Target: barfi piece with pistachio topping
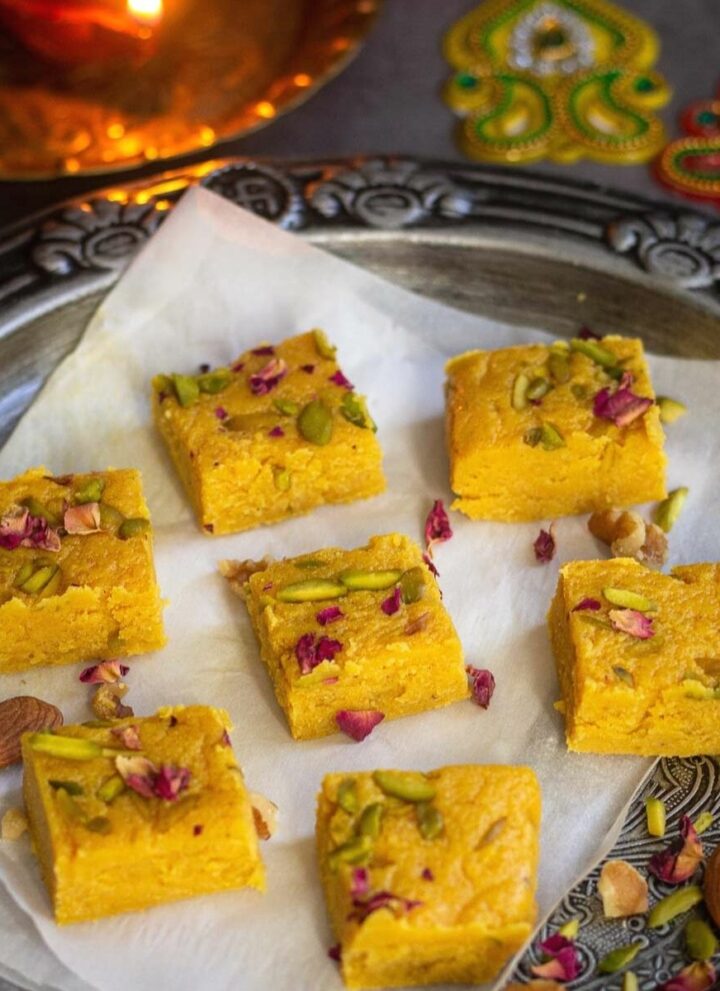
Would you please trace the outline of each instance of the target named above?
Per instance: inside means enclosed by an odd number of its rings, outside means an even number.
[[[340,728],[359,740],[382,718],[394,718],[443,706],[469,696],[461,644],[441,599],[437,583],[417,545],[401,534],[372,537],[368,545],[352,550],[328,548],[259,568],[241,588],[260,647],[260,653],[272,680],[278,702],[285,713],[294,738],[307,739],[335,732]]]
[[[44,468],[36,468],[10,481],[0,482],[0,673],[23,670],[39,665],[54,665],[139,654],[161,648],[165,641],[162,620],[162,602],[155,577],[151,525],[138,471],[126,469],[54,477]]]
[[[251,800],[230,745],[228,716],[224,711],[203,706],[164,708],[151,717],[121,719],[108,724],[69,725],[52,733],[25,734],[22,740],[24,770],[23,793],[34,847],[58,923],[72,923],[145,908],[168,901],[246,886],[264,890],[264,870],[259,854]]]
[[[628,557],[608,560],[570,562],[561,569],[557,590],[548,617],[562,700],[556,704],[565,717],[567,743],[570,750],[651,756],[687,756],[720,752],[720,564],[696,564],[674,568],[669,576],[654,572]]]
[[[192,503],[200,525],[210,534],[223,534],[253,528],[307,512],[323,504],[348,502],[376,495],[385,489],[381,451],[364,398],[356,393],[336,362],[335,349],[321,331],[313,331],[286,340],[276,346],[264,345],[244,353],[231,366],[196,375],[159,375],[153,381],[154,420],[167,446]]]
[[[452,507],[475,519],[526,521],[620,507],[666,497],[664,436],[641,341],[612,335],[599,340],[579,338],[550,345],[536,344],[491,351],[472,351],[452,359],[447,366],[446,428],[450,462],[450,484],[457,497]]]
[[[535,773],[525,767],[465,765],[444,767],[426,774],[392,770],[326,775],[318,800],[317,841],[321,876],[343,977],[349,988],[395,987],[447,983],[475,984],[492,979],[531,934],[536,914],[535,895],[541,798]]]

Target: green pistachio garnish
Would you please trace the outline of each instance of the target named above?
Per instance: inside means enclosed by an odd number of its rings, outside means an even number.
[[[513,409],[520,411],[526,408],[528,404],[528,389],[530,385],[530,379],[526,374],[521,373],[516,376],[513,385],[511,395],[511,404]]]
[[[580,927],[580,919],[576,917],[570,920],[558,929],[558,933],[568,939],[573,940],[578,934]]]
[[[685,678],[682,682],[682,687],[684,691],[685,697],[703,701],[713,699],[717,697],[716,690],[700,681],[694,678]]]
[[[20,568],[15,577],[13,584],[14,587],[21,588],[26,581],[33,573],[35,569],[35,565],[31,561],[26,561]]]
[[[59,583],[60,570],[58,565],[42,565],[33,571],[29,578],[28,578],[18,587],[23,591],[29,594],[35,594],[52,591],[50,584],[55,579],[53,588],[56,588]]]
[[[296,416],[300,411],[300,406],[298,403],[288,399],[277,398],[273,400],[273,405],[281,414],[292,416]]]
[[[333,418],[330,410],[321,400],[313,400],[304,406],[297,419],[297,424],[299,432],[304,439],[311,443],[321,446],[328,444],[332,436],[333,428]]]
[[[340,864],[360,864],[368,861],[372,850],[372,840],[370,836],[363,835],[355,837],[338,847],[329,854],[328,860],[329,866],[332,871],[336,871]]]
[[[194,404],[199,399],[200,389],[196,379],[186,375],[178,374],[173,374],[171,377],[174,390],[177,398],[181,406],[186,408]]]
[[[128,518],[123,521],[118,530],[118,536],[124,540],[129,539],[142,534],[150,530],[150,521],[145,518],[138,517],[136,518]]]
[[[286,468],[275,466],[273,469],[273,480],[275,488],[279,491],[284,492],[289,490],[291,485],[291,472]]]
[[[660,419],[662,423],[670,425],[687,413],[687,408],[683,403],[664,396],[657,396],[656,403],[659,408]]]
[[[410,604],[421,600],[425,594],[426,589],[425,574],[424,569],[418,566],[410,569],[402,574],[399,581],[403,603]]]
[[[355,780],[351,778],[346,778],[341,781],[338,787],[336,799],[339,807],[349,814],[353,814],[357,811],[358,805],[357,786]]]
[[[359,819],[357,826],[357,833],[362,836],[367,836],[373,839],[377,838],[380,833],[381,821],[384,809],[382,803],[377,802],[369,805],[364,809]]]
[[[432,840],[438,837],[443,833],[444,827],[444,820],[442,815],[438,809],[429,802],[421,802],[416,805],[416,813],[419,831],[422,837],[428,840]]]
[[[711,812],[705,811],[699,815],[693,824],[696,831],[699,835],[707,831],[712,825],[714,821],[714,817]]]
[[[659,607],[656,602],[646,597],[628,590],[612,587],[606,587],[601,591],[606,600],[612,604],[620,607],[645,612],[657,611]]]
[[[72,760],[89,760],[103,756],[103,749],[97,742],[84,738],[63,736],[47,732],[37,732],[29,735],[28,742],[32,750],[54,757]]]
[[[84,823],[85,828],[92,832],[104,835],[106,835],[111,832],[112,827],[109,818],[102,816],[97,816],[90,819]]]
[[[125,519],[124,515],[114,507],[104,502],[99,503],[100,522],[101,528],[114,531],[120,528]]]
[[[626,971],[623,975],[621,991],[639,991],[639,982],[637,976],[631,971]]]
[[[540,427],[532,428],[525,433],[522,441],[532,447],[542,446],[544,450],[550,451],[565,447],[565,440],[557,427],[550,423],[546,422]]]
[[[230,370],[226,368],[218,368],[209,372],[199,375],[196,380],[199,391],[202,393],[214,395],[224,390],[230,384],[232,377]]]
[[[705,961],[714,956],[718,948],[718,941],[711,927],[703,920],[699,918],[691,918],[686,925],[684,933],[686,949],[691,959],[698,961]]]
[[[526,396],[528,400],[533,401],[538,400],[545,396],[552,388],[551,384],[545,377],[534,377],[530,383],[526,391]]]
[[[78,504],[84,504],[92,502],[99,502],[101,498],[106,484],[104,479],[97,477],[86,480],[83,486],[74,493],[75,502]]]
[[[635,683],[632,674],[626,669],[621,666],[617,665],[612,669],[618,679],[622,681],[631,687],[634,687]]]
[[[58,806],[64,814],[66,818],[76,821],[82,821],[84,818],[84,814],[81,808],[70,793],[63,788],[58,788],[55,793],[55,800]]]
[[[307,580],[289,584],[278,591],[277,599],[282,602],[291,603],[321,601],[333,599],[346,595],[348,590],[344,584],[330,579],[307,579]]]
[[[104,782],[97,790],[97,798],[104,803],[109,804],[125,790],[126,786],[122,777],[118,774],[114,774]]]
[[[666,808],[664,802],[656,798],[652,797],[645,800],[645,806],[647,822],[647,827],[649,835],[659,838],[664,837],[666,829]]]
[[[672,893],[656,903],[651,911],[647,921],[647,927],[652,929],[661,927],[692,908],[703,900],[703,891],[698,885],[689,885]]]
[[[578,338],[573,338],[570,342],[570,346],[571,350],[582,354],[591,359],[591,360],[605,369],[614,369],[618,364],[618,358],[613,352],[602,346],[597,341],[591,340],[585,340]]]
[[[557,384],[562,384],[567,383],[570,379],[570,366],[567,351],[558,351],[551,348],[548,360],[548,369],[553,381]]]
[[[405,772],[389,770],[378,770],[373,773],[373,779],[375,783],[381,790],[386,795],[410,802],[429,802],[435,795],[435,788],[425,775],[419,772]]]
[[[679,487],[671,492],[666,499],[659,503],[654,514],[654,521],[665,533],[669,532],[677,521],[685,502],[689,492],[688,487]]]
[[[604,974],[610,974],[615,973],[620,970],[632,961],[642,947],[642,943],[633,943],[625,946],[619,947],[609,953],[601,959],[598,965],[598,972]]]
[[[158,374],[152,378],[152,385],[155,391],[159,393],[171,393],[174,391],[174,387],[172,379],[170,376],[163,374]]]
[[[334,359],[336,354],[336,348],[332,345],[324,331],[316,328],[312,333],[314,338],[315,346],[320,356],[327,359]]]
[[[384,590],[396,584],[402,576],[402,572],[397,570],[368,570],[349,568],[340,572],[337,578],[345,587],[351,590],[366,590],[371,591]]]
[[[376,433],[377,427],[369,413],[364,398],[351,392],[346,392],[341,400],[340,411],[342,416],[351,423],[360,428],[369,429]]]
[[[57,780],[51,779],[47,782],[54,790],[62,789],[72,796],[79,796],[84,794],[84,788],[76,782],[67,780]]]
[[[62,514],[56,515],[48,506],[31,496],[21,500],[21,505],[28,509],[31,515],[44,518],[51,525],[57,525],[61,522]]]

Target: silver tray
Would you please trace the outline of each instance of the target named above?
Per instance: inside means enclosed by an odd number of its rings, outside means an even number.
[[[408,288],[463,309],[512,322],[535,325],[568,337],[582,323],[602,331],[639,334],[655,352],[688,357],[720,358],[720,224],[702,213],[599,187],[512,170],[397,158],[286,163],[240,160],[215,161],[162,174],[66,203],[0,232],[0,445],[54,367],[77,343],[93,311],[187,187],[198,183],[324,248]],[[640,918],[624,931],[602,920],[596,889],[597,868],[567,894],[518,963],[513,977],[527,982],[538,939],[575,915],[583,920],[578,942],[584,967],[569,989],[620,988],[620,976],[596,978],[596,962],[612,947],[636,938],[644,945],[633,965],[643,991],[649,991],[684,965],[680,925],[649,931]],[[643,800],[648,793],[667,801],[671,836],[682,814],[696,815],[701,809],[720,813],[720,769],[715,758],[661,761],[632,803],[613,854],[643,867],[663,842],[649,839],[643,825]],[[720,821],[704,836],[709,849],[720,841]],[[21,988],[0,979],[0,991]]]

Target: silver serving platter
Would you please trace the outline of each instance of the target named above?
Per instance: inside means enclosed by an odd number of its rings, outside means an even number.
[[[89,317],[188,186],[199,184],[330,251],[410,289],[466,310],[570,336],[583,323],[600,331],[639,334],[651,351],[687,357],[720,358],[720,223],[700,212],[590,185],[514,170],[402,158],[285,163],[243,160],[213,161],[164,173],[56,207],[0,232],[0,445],[50,373],[79,341]],[[530,981],[537,941],[573,916],[583,919],[578,943],[583,969],[569,989],[620,989],[620,976],[597,978],[596,963],[613,946],[636,938],[643,947],[633,966],[643,991],[650,991],[684,965],[681,924],[650,931],[639,916],[625,931],[603,919],[596,890],[598,867],[567,894],[515,967],[514,980]],[[642,867],[662,843],[647,837],[643,824],[645,794],[657,795],[667,801],[671,836],[682,814],[720,810],[720,766],[711,758],[661,760],[632,804],[613,854]],[[720,821],[705,836],[709,849],[720,841]],[[14,991],[22,986],[0,980],[0,991]]]

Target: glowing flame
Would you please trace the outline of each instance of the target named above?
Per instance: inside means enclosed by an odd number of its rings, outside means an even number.
[[[163,0],[127,0],[127,7],[129,14],[135,18],[135,20],[145,25],[154,25],[158,23],[162,17],[163,11]]]

